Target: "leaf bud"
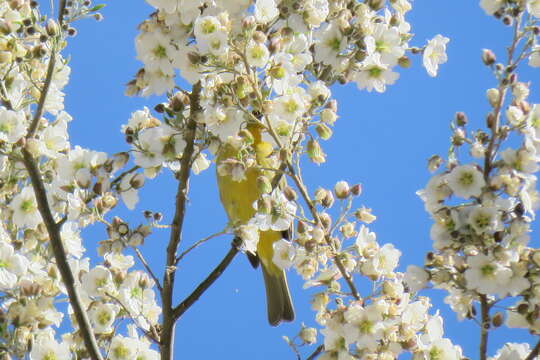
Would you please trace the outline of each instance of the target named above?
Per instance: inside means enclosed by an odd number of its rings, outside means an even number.
[[[294,201],[297,199],[297,195],[295,191],[292,187],[288,186],[287,186],[283,189],[283,193],[287,200],[290,201]]]
[[[529,311],[529,305],[526,303],[522,303],[517,306],[516,310],[519,314],[524,315],[528,313]]]
[[[345,181],[340,181],[335,184],[334,188],[334,192],[337,198],[340,199],[346,199],[350,194],[350,189],[349,184]]]
[[[317,133],[321,139],[326,140],[330,139],[330,138],[332,135],[332,130],[326,125],[322,123],[317,125],[316,130]]]
[[[496,312],[492,318],[492,324],[495,328],[499,327],[503,324],[504,318],[503,313],[501,312]]]
[[[496,61],[496,57],[494,53],[491,50],[487,49],[483,49],[482,52],[482,59],[483,63],[487,66],[489,66],[493,65]]]
[[[489,102],[491,106],[495,108],[497,105],[499,101],[500,97],[500,93],[498,89],[494,88],[491,88],[487,90],[486,95]]]
[[[272,186],[269,180],[266,176],[259,176],[256,180],[257,187],[258,191],[262,194],[269,194],[272,190]]]

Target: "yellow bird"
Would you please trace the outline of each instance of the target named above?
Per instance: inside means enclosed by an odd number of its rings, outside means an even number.
[[[274,231],[260,231],[257,249],[256,258],[250,257],[251,262],[256,268],[259,259],[262,269],[266,291],[268,321],[272,326],[276,326],[282,321],[294,321],[294,311],[287,283],[285,272],[273,263],[273,243],[283,238],[288,238],[288,232]],[[267,174],[258,167],[249,167],[245,173],[245,178],[241,181],[234,181],[231,176],[223,176],[217,171],[217,180],[222,204],[228,216],[230,223],[236,225],[244,225],[254,216],[256,212],[252,204],[260,198],[261,193],[257,185],[257,177],[264,176],[271,178],[275,173]],[[270,168],[268,157],[273,151],[271,143],[262,141],[260,127],[249,123],[247,127],[254,139],[252,146],[256,156],[257,164],[261,167]],[[238,151],[228,144],[223,144],[219,150],[216,162],[218,168],[223,161],[236,157]]]

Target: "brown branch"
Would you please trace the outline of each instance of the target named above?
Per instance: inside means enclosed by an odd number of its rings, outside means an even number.
[[[177,257],[175,261],[175,265],[176,265],[188,254],[193,250],[204,243],[211,239],[215,237],[217,237],[226,233],[226,230],[221,230],[223,231],[218,232],[199,240],[192,244],[189,248],[184,251]]]
[[[78,325],[87,350],[92,360],[102,360],[102,358],[85,309],[83,308],[80,296],[75,286],[75,280],[72,272],[67,260],[66,252],[63,245],[60,234],[60,227],[56,223],[53,216],[48,202],[46,190],[41,178],[41,175],[33,157],[27,149],[23,148],[22,152],[24,159],[24,164],[29,175],[36,198],[39,211],[42,217],[48,233],[52,250],[64,284],[68,293],[70,303],[73,308]]]
[[[231,262],[239,251],[237,243],[239,239],[235,238],[235,239],[231,245],[231,248],[222,260],[207,277],[207,278],[200,283],[193,292],[182,301],[179,305],[175,307],[173,312],[175,320],[177,319],[185,313],[204,293],[221,275]]]
[[[188,180],[190,173],[190,168],[195,146],[194,146],[196,127],[196,117],[201,112],[200,103],[201,83],[197,82],[193,87],[190,96],[190,114],[185,135],[186,146],[180,162],[181,166],[179,173],[177,174],[178,184],[176,196],[175,212],[172,224],[170,237],[166,252],[166,266],[163,279],[163,290],[161,291],[163,318],[160,347],[162,360],[173,360],[173,343],[175,320],[176,320],[173,310],[172,299],[176,269],[175,265],[177,248],[180,242],[185,214],[185,208],[187,196]]]
[[[486,360],[487,358],[488,331],[490,327],[489,306],[488,301],[486,295],[480,295],[481,311],[481,336],[479,349],[480,353],[480,360]]]
[[[540,340],[539,340],[536,345],[531,351],[529,354],[525,359],[526,360],[534,360],[540,353]]]
[[[324,345],[319,345],[315,350],[306,360],[313,360],[319,356],[324,350]]]

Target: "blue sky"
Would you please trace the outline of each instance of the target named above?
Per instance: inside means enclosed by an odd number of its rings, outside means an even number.
[[[334,137],[323,145],[329,161],[320,167],[307,165],[304,176],[312,191],[318,186],[331,187],[338,179],[362,184],[364,191],[358,202],[372,208],[378,219],[370,226],[382,244],[392,242],[403,252],[399,269],[404,271],[408,264],[421,264],[425,255],[431,248],[429,233],[431,222],[415,192],[424,186],[429,177],[425,160],[435,152],[444,157],[448,147],[449,123],[456,111],[464,111],[470,119],[469,131],[483,127],[488,105],[484,95],[487,88],[496,85],[493,76],[480,60],[481,48],[491,48],[501,57],[512,30],[484,14],[476,1],[445,1],[415,0],[408,18],[416,35],[411,44],[420,46],[438,33],[451,38],[448,48],[449,62],[441,66],[438,78],[430,78],[422,67],[420,57],[413,57],[411,69],[399,70],[402,78],[384,94],[360,92],[354,84],[333,87],[334,96],[339,102],[339,118],[334,129]],[[105,18],[101,23],[86,19],[75,24],[78,34],[64,51],[64,56],[71,56],[71,82],[66,89],[66,109],[75,119],[70,125],[71,143],[110,153],[127,150],[120,128],[134,111],[146,106],[152,108],[161,98],[128,98],[123,96],[124,86],[141,65],[135,58],[134,41],[137,25],[154,10],[142,0],[110,1],[102,11]],[[289,273],[289,282],[297,314],[297,322],[273,328],[267,324],[261,271],[253,271],[244,257],[238,256],[220,279],[178,322],[176,336],[176,358],[293,359],[294,355],[282,339],[281,335],[294,336],[301,322],[313,325],[314,312],[309,307],[309,291],[302,290],[302,280],[294,273]],[[226,223],[226,217],[219,203],[213,168],[193,178],[182,247],[222,229]],[[229,248],[230,237],[225,236],[214,239],[188,256],[178,270],[175,297],[179,300],[188,294],[221,259]],[[164,222],[170,221],[176,186],[170,174],[164,173],[156,179],[148,182],[141,193],[141,201],[135,211],[129,212],[122,205],[111,214],[118,215],[136,224],[143,221],[142,210],[162,211],[165,215]],[[442,301],[443,291],[429,291],[435,302],[434,310],[439,309],[444,316],[447,335],[464,348],[466,356],[477,358],[478,328],[471,322],[457,322],[456,317]],[[168,231],[162,230],[154,233],[143,248],[155,269],[162,269]],[[527,338],[525,332],[498,330],[493,333],[491,345]],[[93,244],[107,237],[104,228],[98,227],[87,232],[86,246],[94,256]],[[539,79],[538,70],[524,69],[521,81]],[[540,102],[537,83],[532,86],[531,102]]]

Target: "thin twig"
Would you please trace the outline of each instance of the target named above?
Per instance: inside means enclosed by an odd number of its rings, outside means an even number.
[[[96,360],[101,360],[102,358],[85,309],[84,310],[80,296],[75,286],[75,279],[68,263],[65,249],[61,239],[60,228],[56,223],[53,216],[48,202],[46,190],[44,185],[38,168],[30,152],[26,148],[22,148],[22,152],[24,159],[24,164],[29,175],[36,198],[39,211],[42,217],[48,233],[52,250],[64,284],[67,290],[71,304],[73,308],[77,322],[87,350],[91,359]]]
[[[534,360],[540,353],[540,340],[539,340],[536,345],[531,351],[529,354],[525,359],[526,360]]]
[[[174,308],[174,315],[175,319],[177,319],[196,302],[205,291],[220,277],[223,272],[229,265],[233,259],[239,251],[236,242],[237,242],[235,237],[235,241],[231,244],[231,248],[222,260],[207,277],[207,278],[200,283],[193,292],[182,301],[179,305]]]
[[[172,298],[176,268],[175,265],[177,248],[180,242],[185,214],[185,208],[187,196],[188,182],[192,158],[195,146],[194,147],[196,124],[196,118],[201,111],[200,102],[201,84],[200,81],[193,85],[190,96],[190,114],[185,135],[186,146],[181,159],[181,167],[177,176],[178,182],[178,186],[176,195],[175,212],[172,223],[170,237],[166,252],[166,266],[163,278],[163,291],[161,292],[163,316],[162,330],[161,335],[161,360],[173,360],[173,346],[174,328],[176,319],[173,312]]]
[[[190,252],[202,244],[211,239],[218,236],[222,235],[226,233],[226,230],[222,230],[221,232],[215,233],[204,238],[199,240],[193,244],[176,258],[175,265],[176,265]]]
[[[133,249],[146,271],[152,278],[156,284],[157,287],[161,294],[162,288],[162,287],[159,280],[155,275],[148,264],[144,257],[140,251],[137,247],[133,247]]]
[[[324,350],[324,345],[319,345],[315,350],[306,360],[313,360],[319,356]]]

